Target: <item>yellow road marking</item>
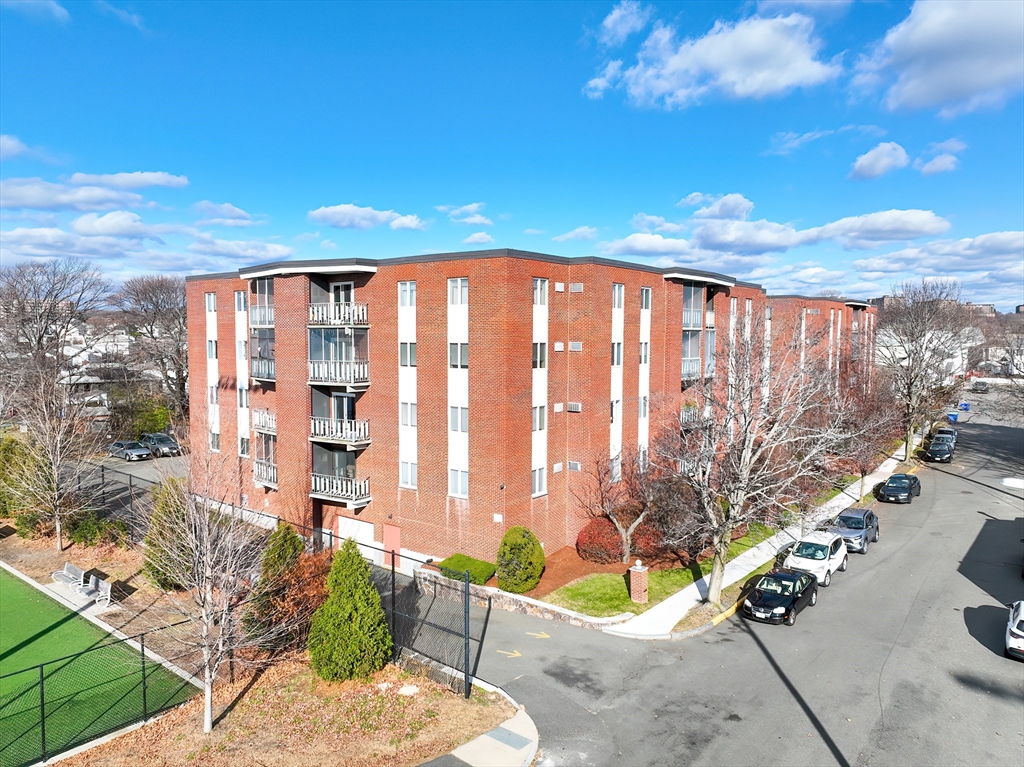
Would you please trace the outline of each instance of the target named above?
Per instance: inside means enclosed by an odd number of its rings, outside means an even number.
[[[517,650],[512,652],[497,650],[498,653],[505,655],[511,658],[521,657],[521,653]]]
[[[535,632],[525,632],[529,635],[539,639],[545,639],[550,638],[550,635],[545,632],[533,633]]]

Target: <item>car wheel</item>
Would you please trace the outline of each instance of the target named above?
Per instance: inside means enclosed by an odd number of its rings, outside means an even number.
[[[848,564],[848,556],[844,556],[844,559],[840,565],[838,569],[839,571],[844,572],[847,570]]]
[[[822,581],[822,586],[826,588],[830,586],[831,580],[831,572],[827,571]]]
[[[128,462],[131,460],[130,456],[126,454],[123,459],[127,462]]]
[[[787,626],[791,626],[795,625],[796,617],[796,610],[791,608],[791,610],[784,621]]]
[[[880,534],[880,528],[876,527],[874,531],[873,542],[877,542],[879,540]]]
[[[817,602],[818,596],[818,592],[816,588],[812,593],[809,602],[810,606],[815,606]]]
[[[868,552],[869,544],[870,543],[869,539],[865,538],[860,553],[865,556]]]

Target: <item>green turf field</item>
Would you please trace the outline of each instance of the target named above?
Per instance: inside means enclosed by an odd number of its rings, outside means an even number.
[[[45,711],[45,736],[47,757],[142,719],[143,711],[150,715],[189,699],[198,690],[150,659],[145,660],[145,686],[141,654],[4,570],[0,570],[0,767],[18,767],[43,759],[43,731],[40,725],[40,710]]]

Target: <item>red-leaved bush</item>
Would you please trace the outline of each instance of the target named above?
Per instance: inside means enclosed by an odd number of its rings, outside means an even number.
[[[604,564],[621,563],[623,556],[621,535],[608,517],[595,517],[581,530],[577,538],[576,546],[579,556],[584,560]],[[657,558],[665,554],[665,548],[662,542],[662,536],[656,528],[645,520],[634,531],[632,537],[631,554],[646,559]]]

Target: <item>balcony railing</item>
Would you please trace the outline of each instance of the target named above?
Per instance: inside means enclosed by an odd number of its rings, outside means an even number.
[[[680,411],[680,421],[683,423],[696,423],[700,418],[700,409],[695,406],[683,406]]]
[[[259,409],[252,410],[252,425],[254,430],[272,434],[276,434],[276,414],[267,410]]]
[[[715,327],[715,312],[712,310],[706,310],[705,313],[705,327],[710,329]]]
[[[369,420],[347,420],[318,417],[313,416],[311,420],[311,427],[310,431],[312,439],[349,443],[362,443],[370,441]]]
[[[329,303],[313,303],[309,305],[309,324],[320,326],[339,326],[368,325],[367,303],[345,303],[331,302]]]
[[[369,366],[367,360],[352,360],[348,361],[334,360],[309,360],[309,382],[314,383],[341,384],[355,385],[369,383]]]
[[[685,309],[684,307],[682,314],[683,314],[682,321],[684,328],[692,328],[697,329],[701,328],[703,311],[700,309]]]
[[[276,488],[277,486],[277,468],[276,464],[266,461],[256,460],[253,463],[253,476],[256,483]]]
[[[311,477],[311,493],[355,503],[370,501],[370,483],[368,478],[361,480],[341,476],[325,475],[313,473]]]
[[[275,359],[269,358],[250,358],[250,375],[254,378],[265,380],[275,380]]]
[[[251,327],[272,327],[274,324],[274,304],[267,305],[250,305],[250,317],[249,321]]]
[[[682,365],[681,376],[683,380],[687,380],[696,379],[701,377],[701,360],[698,358],[683,358]]]

